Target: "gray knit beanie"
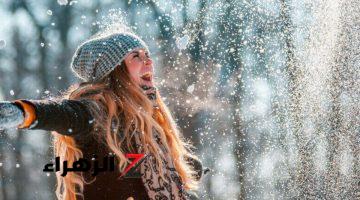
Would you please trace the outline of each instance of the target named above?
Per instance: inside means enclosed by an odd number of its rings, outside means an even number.
[[[150,53],[148,47],[144,41],[134,34],[127,32],[120,33],[114,33],[106,35],[102,35],[89,40],[80,45],[77,49],[72,59],[71,68],[74,73],[80,78],[85,81],[94,82],[100,80],[114,70],[116,66],[121,64],[125,57],[132,51],[136,49],[142,48]]]

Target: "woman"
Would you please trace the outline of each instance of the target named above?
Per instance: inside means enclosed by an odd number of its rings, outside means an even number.
[[[21,99],[11,102],[0,102],[0,127],[16,127],[22,129],[40,129],[52,131],[54,138],[54,152],[63,164],[60,169],[56,171],[57,183],[56,196],[60,199],[68,200],[79,199],[171,199],[191,199],[187,191],[195,189],[202,174],[202,165],[188,148],[192,147],[182,137],[167,107],[163,101],[153,82],[153,63],[150,57],[147,45],[136,35],[126,32],[100,34],[87,41],[78,47],[72,60],[71,68],[84,82],[78,85],[73,85],[62,98],[47,100],[31,100]],[[95,174],[94,170],[70,171],[64,174],[65,163],[70,166],[81,159],[94,162],[106,160],[111,155],[115,160],[115,171],[104,170]],[[131,175],[125,173],[131,163],[130,154],[146,154],[133,168]]]

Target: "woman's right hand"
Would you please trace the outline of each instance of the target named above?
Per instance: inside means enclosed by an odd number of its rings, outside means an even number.
[[[24,122],[24,114],[22,110],[14,103],[7,101],[0,101],[0,128],[13,128],[17,127]]]

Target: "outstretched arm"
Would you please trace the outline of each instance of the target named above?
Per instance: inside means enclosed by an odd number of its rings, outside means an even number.
[[[32,100],[20,99],[12,102],[1,102],[0,107],[2,114],[3,121],[8,121],[6,122],[15,124],[21,122],[17,127],[21,129],[39,129],[51,131],[56,131],[62,134],[71,136],[89,133],[93,127],[94,121],[89,108],[90,100],[63,100],[59,101],[51,100]],[[19,117],[19,113],[23,115]]]

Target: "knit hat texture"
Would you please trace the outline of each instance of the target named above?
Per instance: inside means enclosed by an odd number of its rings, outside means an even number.
[[[98,81],[103,78],[111,72],[116,66],[121,64],[125,57],[132,51],[140,48],[144,49],[150,54],[148,47],[144,41],[134,34],[127,32],[122,33],[114,33],[106,35],[99,36],[89,40],[80,45],[77,49],[72,59],[71,66],[72,71],[80,78],[85,81],[92,82]]]

